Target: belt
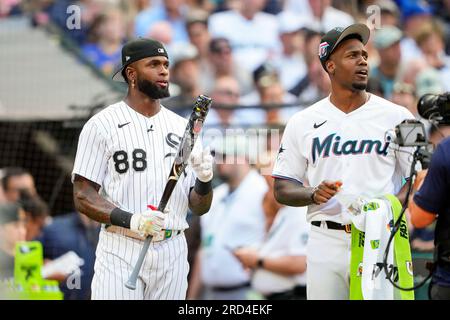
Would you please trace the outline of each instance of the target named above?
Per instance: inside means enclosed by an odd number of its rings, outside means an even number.
[[[321,227],[321,223],[324,222],[327,226],[328,229],[337,230],[343,230],[347,233],[351,233],[351,224],[348,224],[344,225],[331,221],[312,221],[311,223],[312,225],[317,227]]]
[[[214,287],[210,288],[214,291],[217,291],[222,292],[231,291],[248,287],[250,287],[251,283],[249,282],[245,282],[247,283],[238,284],[233,286],[225,287]]]
[[[117,226],[110,225],[105,227],[105,231],[118,234],[132,238],[138,240],[145,241],[146,237],[140,235],[136,232],[129,229]],[[176,230],[164,229],[152,238],[152,242],[157,242],[169,239],[178,235],[182,233],[184,231],[182,230]]]
[[[292,289],[282,292],[278,292],[264,295],[267,300],[306,300],[307,293],[306,290],[306,286],[302,286],[298,285]]]

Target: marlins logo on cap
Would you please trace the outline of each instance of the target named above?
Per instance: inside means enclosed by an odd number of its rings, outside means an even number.
[[[322,42],[321,44],[320,42],[319,49],[319,58],[324,58],[322,57],[326,56],[327,52],[327,47],[328,49],[329,45],[327,42]]]

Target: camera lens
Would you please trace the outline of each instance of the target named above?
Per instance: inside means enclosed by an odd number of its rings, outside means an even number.
[[[425,94],[420,98],[418,102],[418,107],[417,105],[419,115],[426,119],[429,119],[432,114],[438,111],[437,101],[439,97],[438,95],[430,94]]]

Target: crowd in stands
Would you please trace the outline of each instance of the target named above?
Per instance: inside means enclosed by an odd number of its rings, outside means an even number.
[[[34,24],[40,26],[51,23],[58,26],[65,35],[77,44],[83,55],[108,77],[120,64],[121,45],[129,39],[136,37],[149,37],[161,41],[168,48],[172,72],[171,98],[164,103],[169,107],[175,109],[189,106],[199,93],[211,94],[218,79],[227,76],[233,77],[239,84],[238,106],[256,106],[266,103],[278,103],[291,106],[287,111],[274,111],[268,114],[260,110],[248,110],[236,116],[232,124],[285,123],[292,113],[328,95],[330,88],[329,81],[317,58],[317,49],[321,34],[335,27],[343,27],[355,22],[367,23],[373,31],[368,47],[371,71],[369,91],[406,106],[416,115],[415,104],[423,93],[439,93],[450,89],[450,45],[450,1],[386,0],[346,1],[316,0],[136,0],[132,1],[116,0],[42,0],[36,1],[2,0],[0,17],[29,14]],[[80,28],[69,28],[67,21],[72,12],[80,12]]]
[[[372,30],[368,45],[370,72],[368,91],[408,108],[418,119],[417,100],[426,93],[439,94],[450,90],[450,1],[386,0],[345,1],[341,0],[43,0],[36,1],[0,0],[0,19],[27,14],[35,27],[44,27],[48,24],[56,25],[105,76],[109,77],[120,64],[122,44],[133,37],[150,37],[164,43],[169,54],[171,74],[170,97],[162,101],[163,105],[185,117],[187,109],[199,94],[207,94],[213,98],[216,108],[210,112],[206,125],[225,129],[234,126],[283,125],[296,112],[327,96],[330,92],[330,81],[318,58],[318,48],[322,34],[334,27],[344,27],[356,22],[367,23]],[[215,191],[211,212],[201,219],[189,216],[191,227],[187,235],[190,247],[189,260],[191,267],[188,299],[244,299],[258,297],[272,299],[300,299],[305,297],[305,246],[307,233],[304,208],[286,208],[274,202],[271,182],[244,158],[239,164],[217,166],[217,184],[222,183]],[[1,172],[0,215],[15,211],[14,219],[0,220],[0,257],[2,276],[11,277],[11,258],[15,241],[38,240],[43,243],[45,260],[49,262],[72,250],[83,259],[81,291],[65,289],[66,274],[54,274],[52,278],[60,280],[66,298],[85,299],[89,296],[99,226],[77,212],[54,216],[41,198],[31,176],[25,169],[5,167]],[[412,249],[429,252],[433,249],[433,229],[413,231]],[[67,28],[68,9],[72,5],[80,7],[81,29]],[[450,134],[448,127],[435,128],[427,124],[434,145]],[[255,272],[260,262],[254,259],[257,250],[267,255],[265,272]],[[268,235],[277,239],[278,228],[293,235],[291,240],[281,236],[276,244]],[[261,108],[270,105],[284,106],[279,108]],[[225,219],[220,218],[226,214],[235,214]],[[18,207],[11,207],[5,203],[15,203]],[[269,256],[271,252],[278,252],[276,257]],[[228,234],[241,235],[229,239]]]

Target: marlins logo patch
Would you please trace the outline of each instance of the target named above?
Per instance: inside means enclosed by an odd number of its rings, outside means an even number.
[[[326,42],[322,42],[319,46],[319,58],[322,58],[327,55],[329,44]]]

